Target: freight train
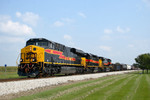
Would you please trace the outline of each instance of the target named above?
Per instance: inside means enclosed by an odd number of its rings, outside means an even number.
[[[34,38],[28,40],[25,47],[21,49],[20,59],[20,63],[18,66],[18,75],[21,76],[29,76],[27,77],[34,76],[38,77],[41,76],[51,76],[55,74],[67,74],[65,75],[71,74],[75,74],[92,73],[97,72],[119,70],[112,64],[111,63],[111,59],[106,58],[102,57],[89,53],[87,53],[81,50],[74,48],[68,47],[62,44],[51,41],[44,38]]]

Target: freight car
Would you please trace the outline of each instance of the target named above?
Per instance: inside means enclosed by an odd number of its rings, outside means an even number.
[[[123,70],[127,70],[127,64],[122,64],[123,68]]]
[[[130,67],[132,66],[127,64],[127,70],[131,70],[132,68]]]
[[[28,40],[25,47],[21,49],[20,63],[18,67],[18,75],[21,76],[50,76],[52,75],[61,73],[62,74],[68,74],[81,73],[79,74],[85,73],[89,73],[105,71],[110,68],[111,60],[95,55],[89,53],[85,53],[84,51],[74,48],[68,47],[62,44],[47,40],[48,39],[40,38],[34,38]]]
[[[131,70],[131,68],[132,70],[131,65],[126,64],[122,64],[123,66],[123,70]]]
[[[123,65],[118,63],[114,64],[112,64],[113,68],[113,71],[119,71],[123,70]]]

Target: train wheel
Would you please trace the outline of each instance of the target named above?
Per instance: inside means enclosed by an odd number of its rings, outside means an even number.
[[[35,78],[41,78],[42,77],[42,73],[40,73],[36,75]]]

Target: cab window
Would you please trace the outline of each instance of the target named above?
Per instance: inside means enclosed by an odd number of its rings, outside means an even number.
[[[35,42],[27,42],[26,46],[31,45],[35,45]]]
[[[48,46],[48,43],[46,42],[36,42],[36,45],[39,46]]]
[[[30,45],[43,46],[48,46],[48,42],[27,42],[26,46]]]

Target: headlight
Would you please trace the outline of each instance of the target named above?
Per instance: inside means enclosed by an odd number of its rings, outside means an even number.
[[[32,47],[30,47],[30,52],[32,49]]]
[[[33,62],[36,62],[36,59],[32,59]]]
[[[20,62],[23,62],[23,59],[21,57]]]

